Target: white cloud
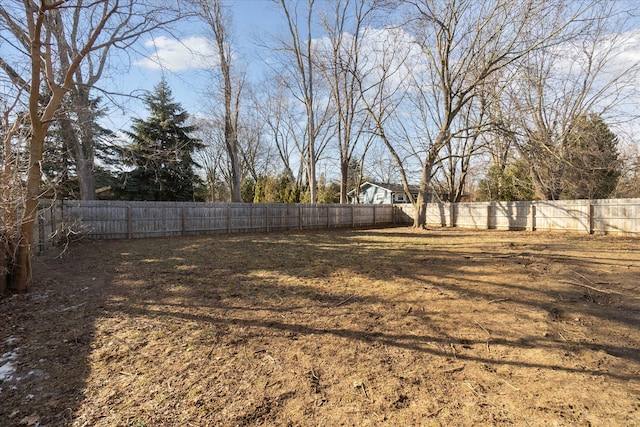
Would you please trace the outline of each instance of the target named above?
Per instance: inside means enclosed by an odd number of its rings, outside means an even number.
[[[162,69],[166,69],[170,71],[184,71],[194,69],[202,69],[211,68],[215,66],[217,62],[217,50],[212,41],[204,37],[198,36],[193,36],[181,40],[159,37],[149,40],[143,45],[148,49],[154,51],[142,60],[135,64],[144,68],[155,70]]]

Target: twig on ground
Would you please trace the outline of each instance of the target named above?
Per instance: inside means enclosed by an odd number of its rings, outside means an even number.
[[[563,280],[561,282],[569,284],[576,286],[583,287],[597,292],[606,294],[610,294],[615,293],[610,291],[598,288],[581,283],[571,281]]]
[[[245,359],[250,366],[253,366],[253,364],[249,359],[247,355],[246,348],[247,347],[243,347],[243,354]]]
[[[591,283],[595,283],[593,281],[584,275],[574,270],[569,270],[571,271],[578,276],[582,278]]]
[[[343,300],[333,306],[334,308],[346,303],[357,295],[354,294]]]
[[[443,370],[442,373],[447,374],[457,372],[463,370],[465,367],[465,365],[460,365],[462,366],[458,366]]]
[[[499,379],[503,382],[510,387],[516,391],[520,392],[521,390],[518,388],[514,386],[507,381],[503,379]]]
[[[64,312],[76,309],[77,308],[81,307],[87,304],[84,302],[73,306],[71,306],[67,307],[61,310],[61,312]]]
[[[488,301],[488,305],[489,304],[495,303],[508,301],[511,299],[507,298],[499,298],[501,299],[496,299]]]
[[[485,327],[475,320],[474,319],[474,323],[476,323],[490,338],[491,334],[490,333]]]
[[[556,331],[561,338],[565,341],[568,341],[563,335],[562,333],[556,330]]]
[[[480,397],[480,393],[476,391],[474,387],[468,382],[463,383],[478,397]]]
[[[444,407],[441,407],[437,409],[426,415],[427,418],[430,418],[436,416],[441,412]]]

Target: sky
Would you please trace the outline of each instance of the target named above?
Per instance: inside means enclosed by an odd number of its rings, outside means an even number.
[[[107,83],[115,92],[139,94],[152,90],[164,76],[172,90],[175,100],[192,115],[196,115],[207,112],[210,97],[207,93],[207,87],[211,87],[211,76],[206,70],[208,65],[215,63],[216,51],[208,30],[201,24],[190,22],[179,25],[180,40],[165,34],[144,37],[133,53],[129,53],[132,62],[125,73],[118,73],[110,78]],[[233,28],[232,35],[237,54],[247,65],[250,78],[255,81],[261,80],[265,69],[261,59],[265,49],[258,46],[270,37],[280,33],[279,25],[283,22],[279,19],[276,7],[271,0],[233,0],[228,2],[232,9]],[[118,97],[124,108],[112,108],[106,121],[111,128],[128,130],[131,125],[131,117],[143,117],[146,113],[143,103],[138,100]]]
[[[152,90],[164,76],[173,92],[174,98],[192,116],[208,117],[212,104],[208,88],[213,87],[212,76],[206,69],[215,59],[215,49],[210,38],[210,31],[201,24],[193,22],[185,22],[173,30],[178,39],[168,34],[157,34],[144,37],[134,51],[128,54],[128,71],[116,74],[106,83],[113,91],[140,95]],[[264,63],[270,52],[264,46],[269,44],[272,37],[285,34],[284,20],[277,6],[270,0],[229,0],[225,3],[230,5],[233,20],[232,35],[235,49],[240,60],[246,64],[250,80],[258,84],[263,80],[266,68]],[[112,130],[131,130],[132,118],[146,118],[148,113],[142,100],[120,97],[119,101],[123,108],[111,108],[104,125]],[[637,24],[628,29],[635,29],[634,35],[624,45],[624,50],[619,58],[630,63],[640,60],[640,19]],[[613,130],[634,146],[640,146],[640,120]],[[639,100],[635,94],[629,103],[640,116]],[[620,61],[614,61],[611,65],[621,67]],[[201,53],[194,56],[193,51]]]
[[[129,51],[130,65],[127,72],[119,72],[105,83],[117,92],[140,94],[151,89],[164,77],[172,88],[175,99],[191,114],[206,112],[208,101],[207,87],[211,87],[211,75],[206,72],[207,65],[215,61],[215,49],[209,36],[210,32],[201,24],[193,22],[184,22],[174,29],[179,39],[167,34],[159,34],[144,37],[133,53]],[[242,62],[246,63],[250,80],[258,83],[264,76],[264,57],[270,55],[267,49],[259,44],[267,45],[271,37],[281,34],[285,31],[283,19],[277,5],[272,0],[229,0],[225,3],[230,6],[233,20],[232,35],[235,49]],[[111,120],[116,127],[127,126],[131,115],[144,114],[144,106],[138,101],[124,101],[125,107],[131,111],[112,109]],[[637,36],[627,41],[624,47],[625,51],[621,57],[629,61],[636,61],[640,59],[640,32]],[[640,31],[640,21],[635,28]],[[193,51],[200,52],[199,56]]]

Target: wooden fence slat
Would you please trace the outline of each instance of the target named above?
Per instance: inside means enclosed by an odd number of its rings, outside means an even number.
[[[337,227],[377,226],[398,223],[411,224],[413,217],[413,206],[409,204],[393,205],[310,205],[171,202],[91,201],[43,201],[34,237],[37,249],[44,250],[52,246],[64,226],[87,237],[102,238],[132,238],[211,233],[265,231],[288,229],[296,230]],[[427,226],[449,226],[462,228],[549,231],[556,230],[605,234],[640,235],[640,199],[612,199],[608,200],[580,200],[519,202],[429,203],[426,208]]]

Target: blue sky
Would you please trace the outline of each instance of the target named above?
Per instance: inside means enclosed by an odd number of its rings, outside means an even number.
[[[153,38],[149,36],[142,39],[135,52],[127,53],[132,63],[123,74],[119,72],[108,80],[109,90],[139,95],[152,89],[164,76],[172,89],[174,97],[191,115],[206,112],[208,99],[206,91],[210,85],[211,76],[206,73],[207,55],[215,55],[208,31],[201,23],[186,22],[172,30],[180,39],[167,34],[156,34]],[[252,80],[260,80],[265,69],[262,64],[259,44],[280,32],[279,26],[282,22],[278,15],[277,5],[268,0],[235,0],[227,2],[232,8],[233,24],[231,29],[234,42],[234,47],[242,61],[245,62]],[[113,130],[122,129],[128,130],[131,124],[131,117],[144,116],[146,112],[142,103],[133,99],[122,99],[125,110],[112,108],[106,122]],[[193,55],[190,50],[198,51],[204,55]]]
[[[152,89],[164,75],[173,91],[174,97],[191,115],[207,114],[209,102],[208,89],[212,87],[211,76],[206,70],[207,57],[215,56],[215,50],[209,38],[210,31],[201,23],[193,22],[184,22],[179,26],[174,28],[171,35],[164,33],[145,37],[133,52],[128,53],[130,64],[126,72],[120,72],[104,83],[111,90],[140,95]],[[265,69],[263,62],[264,57],[269,55],[268,49],[258,44],[268,45],[272,36],[282,35],[286,31],[279,7],[270,0],[233,0],[226,3],[232,7],[232,35],[235,49],[239,58],[247,67],[250,79],[257,83],[262,79]],[[131,124],[131,117],[145,117],[147,113],[142,102],[130,99],[124,101],[124,109],[111,109],[106,125],[113,130],[123,129],[129,131]],[[640,31],[636,35],[629,39],[621,56],[631,62],[640,60]],[[193,50],[200,52],[202,55],[192,55]],[[636,28],[640,29],[640,23],[636,21]],[[316,7],[322,7],[322,2]],[[122,60],[123,66],[127,60]]]

